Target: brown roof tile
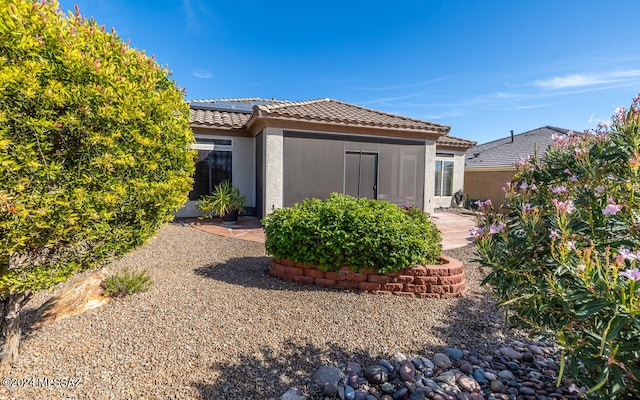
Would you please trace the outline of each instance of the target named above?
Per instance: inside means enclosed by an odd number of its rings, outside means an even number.
[[[449,131],[449,127],[443,125],[382,112],[331,99],[318,99],[309,101],[293,102],[276,102],[272,104],[257,106],[258,116],[278,118],[304,120],[354,126],[401,129],[416,130],[443,135]]]
[[[430,122],[387,113],[331,99],[319,99],[295,102],[284,100],[253,98],[230,98],[226,99],[216,99],[194,100],[190,102],[191,125],[196,126],[202,126],[225,129],[246,129],[250,122],[263,118],[324,123],[363,128],[374,128],[412,131],[438,135],[437,144],[450,147],[469,148],[474,146],[475,142],[447,135],[451,127]]]
[[[247,122],[251,118],[251,114],[233,112],[214,110],[208,110],[196,109],[190,108],[190,118],[192,124],[201,125],[206,125],[215,127],[239,129],[245,127]]]
[[[477,142],[448,135],[444,136],[440,136],[437,140],[438,145],[454,147],[458,147],[468,149],[475,146]]]

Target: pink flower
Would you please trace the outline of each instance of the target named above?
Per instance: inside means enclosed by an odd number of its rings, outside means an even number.
[[[529,188],[531,191],[535,191],[537,188],[538,187],[534,184],[531,184]]]
[[[524,205],[523,203],[522,210],[523,212],[527,212],[531,210],[532,208],[530,203],[525,203]]]
[[[526,182],[522,182],[522,184],[518,187],[522,190],[526,190],[530,187],[529,186]]]
[[[501,232],[504,229],[505,225],[501,222],[496,223],[498,224],[491,224],[490,227],[489,234],[493,234]]]
[[[633,269],[628,269],[620,273],[620,276],[623,276],[631,280],[635,281],[639,281],[640,279],[640,272],[637,267]]]
[[[625,122],[626,118],[627,111],[625,107],[618,107],[617,109],[616,107],[614,119],[617,123],[622,124]]]
[[[566,247],[569,249],[576,250],[575,243],[577,242],[573,241],[569,241],[566,243]]]
[[[559,186],[551,189],[553,194],[558,194],[567,192],[567,190],[565,186]]]
[[[596,193],[602,193],[605,189],[605,187],[601,185],[599,185],[594,188],[594,189]]]
[[[491,208],[492,206],[492,201],[489,199],[488,199],[485,201],[484,202],[479,200],[475,202],[475,203],[480,210],[487,210]]]
[[[553,199],[552,202],[556,208],[557,212],[565,212],[569,214],[573,212],[576,209],[572,200],[562,201],[558,201],[557,199]]]
[[[577,270],[582,272],[583,271],[586,269],[586,265],[582,264],[580,264],[576,266],[576,268]]]
[[[570,179],[572,182],[576,182],[578,180],[577,176],[573,175],[570,177]]]
[[[559,238],[559,232],[556,230],[552,230],[550,233],[549,237],[552,239],[555,239]]]
[[[615,202],[612,198],[608,198],[608,202],[609,204],[603,209],[602,210],[602,214],[605,215],[614,215],[618,213],[623,207],[623,205],[617,204]]]
[[[619,247],[618,252],[619,256],[624,260],[638,260],[640,255],[640,254],[634,254],[628,249],[624,247]]]
[[[470,229],[469,232],[470,235],[476,237],[482,236],[485,233],[486,229],[487,228],[481,227],[480,227],[476,229]]]
[[[564,174],[571,175],[572,173],[567,167],[563,172]]]

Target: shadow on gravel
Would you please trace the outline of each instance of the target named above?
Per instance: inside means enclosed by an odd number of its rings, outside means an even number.
[[[223,263],[211,264],[194,269],[195,274],[230,284],[239,285],[250,288],[256,288],[268,290],[307,291],[314,291],[323,292],[337,290],[318,287],[313,285],[306,285],[293,282],[289,282],[281,280],[268,274],[268,270],[271,262],[271,257],[242,257],[240,258],[232,258]]]
[[[241,356],[239,361],[230,364],[220,363],[211,365],[210,370],[217,378],[211,382],[192,382],[191,385],[199,391],[201,399],[253,399],[257,400],[278,399],[291,387],[295,387],[304,393],[307,399],[323,399],[324,396],[310,392],[307,385],[315,371],[322,365],[334,365],[342,369],[345,365],[337,365],[350,361],[359,362],[364,367],[378,362],[368,354],[353,354],[336,344],[331,344],[321,348],[308,344],[286,341],[278,351],[278,355],[270,348],[261,348],[259,353]]]

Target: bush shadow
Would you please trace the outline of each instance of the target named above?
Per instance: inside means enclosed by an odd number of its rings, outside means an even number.
[[[364,367],[374,364],[379,360],[365,353],[352,353],[337,344],[331,344],[320,348],[311,344],[299,343],[290,340],[283,343],[277,351],[268,347],[263,347],[253,354],[240,356],[238,361],[231,363],[216,363],[210,366],[211,374],[218,377],[212,382],[192,382],[191,385],[199,391],[201,399],[279,399],[289,388],[294,387],[301,391],[307,399],[325,399],[324,395],[313,392],[312,388],[308,385],[314,372],[322,365],[334,365],[342,370],[347,361],[359,362]]]

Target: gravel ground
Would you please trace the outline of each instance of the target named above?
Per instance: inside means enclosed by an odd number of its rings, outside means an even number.
[[[45,398],[112,399],[150,398],[277,399],[291,386],[302,387],[320,365],[354,361],[367,365],[398,352],[408,355],[431,355],[445,346],[492,351],[509,338],[523,338],[504,328],[503,320],[485,289],[479,286],[483,273],[478,265],[468,260],[474,256],[472,246],[444,252],[464,262],[468,291],[464,297],[453,299],[414,299],[317,288],[281,281],[266,274],[270,260],[265,254],[263,244],[216,236],[185,226],[169,223],[149,244],[109,267],[112,271],[122,267],[148,270],[155,283],[149,291],[114,301],[104,307],[61,320],[37,330],[30,329],[35,311],[52,293],[38,293],[27,306],[20,362],[4,378],[28,379],[21,384],[41,386],[43,377],[49,379],[49,387],[0,387],[0,398],[41,399]],[[73,383],[73,388],[56,387],[55,378],[62,384]]]

